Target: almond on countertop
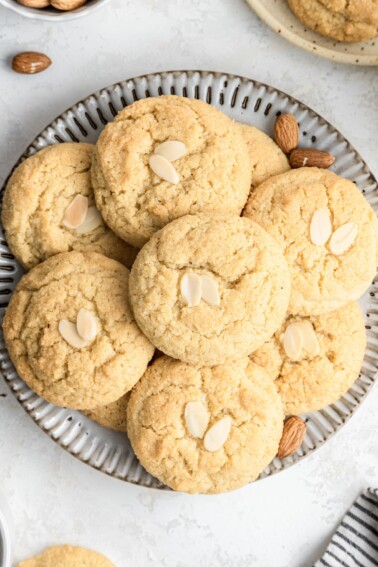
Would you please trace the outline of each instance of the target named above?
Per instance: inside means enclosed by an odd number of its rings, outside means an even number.
[[[34,74],[39,73],[45,70],[50,66],[52,62],[50,58],[46,55],[42,53],[35,52],[29,51],[31,52],[22,52],[18,54],[13,58],[12,62],[12,66],[13,70],[19,73],[26,74]]]
[[[298,146],[299,138],[299,130],[297,122],[295,116],[291,114],[283,114],[278,117],[275,123],[274,129],[274,133],[276,142],[283,152],[287,154],[289,153]]]
[[[292,416],[287,418],[284,424],[283,433],[280,442],[278,451],[277,456],[280,459],[286,458],[296,452],[301,445],[305,436],[307,427],[305,421],[297,416]]]
[[[289,158],[290,165],[292,168],[309,167],[315,167],[327,169],[334,163],[335,159],[332,155],[327,152],[315,149],[309,148],[299,148],[291,151]]]

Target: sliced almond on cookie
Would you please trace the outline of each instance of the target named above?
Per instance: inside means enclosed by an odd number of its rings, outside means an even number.
[[[357,224],[353,222],[349,222],[340,226],[338,229],[336,229],[332,235],[329,245],[331,252],[335,255],[340,255],[347,251],[353,244],[357,236],[358,232],[358,228]]]
[[[88,209],[88,198],[80,194],[75,196],[75,197],[65,210],[63,218],[63,223],[67,228],[74,229],[82,225],[87,215]]]
[[[207,432],[204,438],[204,446],[206,450],[210,452],[214,452],[220,449],[226,442],[229,436],[232,424],[232,420],[230,416],[226,416],[215,423]]]
[[[209,420],[209,414],[206,407],[202,402],[198,401],[186,403],[185,412],[185,417],[186,425],[190,433],[193,437],[202,439],[205,433],[208,426]]]
[[[312,243],[318,246],[323,245],[327,242],[330,237],[332,233],[332,227],[330,213],[328,209],[322,208],[315,211],[312,217],[310,228],[310,236]]]
[[[103,224],[102,218],[99,212],[95,206],[90,206],[88,210],[86,217],[82,224],[75,229],[78,234],[86,234],[94,230]]]
[[[300,331],[302,335],[303,339],[303,350],[308,354],[312,356],[317,356],[320,351],[320,347],[318,339],[312,324],[308,321],[300,321],[294,324]]]
[[[150,157],[149,161],[149,165],[151,169],[157,176],[166,181],[172,184],[177,184],[180,179],[178,174],[176,170],[169,160],[164,157],[160,155],[155,154]]]
[[[60,320],[58,328],[60,333],[64,340],[71,346],[78,349],[81,349],[88,346],[88,342],[81,337],[78,333],[77,328],[75,324],[67,320]]]
[[[83,340],[88,341],[93,341],[97,334],[97,325],[96,320],[92,312],[88,311],[84,309],[80,309],[80,311],[78,312],[76,324],[78,334]]]
[[[187,273],[182,277],[180,285],[181,293],[184,299],[189,307],[193,307],[199,305],[201,298],[201,278],[197,274],[191,273]]]
[[[201,280],[201,293],[202,299],[208,303],[213,306],[220,306],[220,297],[218,287],[215,281],[207,276],[205,275],[200,276]]]
[[[182,142],[178,141],[171,141],[169,140],[158,145],[155,150],[155,154],[162,156],[168,160],[169,162],[173,162],[178,159],[186,155],[187,151],[186,145]]]
[[[285,352],[288,357],[293,360],[299,360],[301,355],[303,344],[303,336],[301,331],[296,324],[290,324],[286,329],[283,338],[283,344]]]

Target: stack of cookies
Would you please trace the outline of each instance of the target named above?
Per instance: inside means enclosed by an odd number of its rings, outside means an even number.
[[[285,416],[293,416],[322,408],[340,398],[357,378],[365,351],[364,320],[356,301],[367,289],[375,274],[378,248],[378,220],[356,185],[324,169],[305,167],[291,170],[287,157],[271,138],[255,128],[236,123],[219,111],[201,101],[171,96],[141,100],[124,109],[102,132],[96,145],[64,144],[48,147],[24,161],[11,176],[3,201],[3,223],[12,252],[27,270],[12,296],[3,324],[8,351],[19,374],[36,393],[53,404],[80,410],[104,426],[127,433],[136,454],[145,469],[172,488],[191,493],[217,493],[236,489],[255,479],[276,455],[282,438]]]

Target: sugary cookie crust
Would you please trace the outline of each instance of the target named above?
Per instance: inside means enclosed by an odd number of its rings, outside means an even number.
[[[273,177],[262,184],[251,194],[243,215],[259,223],[277,242],[284,253],[291,272],[292,292],[288,312],[302,314],[320,314],[340,307],[350,300],[358,299],[369,286],[376,272],[377,234],[376,215],[357,187],[349,180],[341,178],[329,171],[316,168],[301,168]],[[331,253],[327,244],[323,246],[315,246],[310,239],[310,224],[315,210],[325,208],[331,212],[333,230],[347,222],[355,222],[358,227],[358,233],[354,243],[347,251],[338,256]]]
[[[340,309],[323,315],[303,318],[298,316],[290,316],[272,339],[250,356],[252,360],[263,367],[275,382],[283,401],[286,414],[300,414],[318,410],[334,402],[344,395],[358,377],[362,364],[366,346],[366,336],[363,315],[357,303],[351,302]],[[288,326],[296,322],[305,320],[309,321],[313,327],[319,342],[320,348],[319,354],[314,357],[304,354],[300,361],[293,361],[286,355],[282,342],[282,336]]]
[[[75,230],[67,228],[63,223],[64,212],[77,194],[88,197],[90,206],[95,204],[91,182],[90,171],[94,146],[90,144],[78,143],[66,143],[50,146],[31,156],[16,168],[9,181],[3,199],[2,219],[8,244],[16,257],[23,266],[28,269],[55,254],[72,250],[98,252],[131,266],[136,254],[136,250],[121,240],[104,224],[87,234],[78,234]]]
[[[49,548],[39,555],[18,563],[18,567],[115,567],[113,563],[101,554],[100,553],[84,548],[64,545]]]
[[[91,419],[101,425],[112,430],[127,433],[127,421],[126,417],[127,413],[127,407],[130,395],[129,392],[117,400],[106,405],[98,407],[88,411],[83,411],[84,414]]]
[[[89,409],[108,404],[122,396],[133,387],[145,370],[155,350],[136,325],[129,306],[128,295],[128,269],[119,263],[96,253],[71,252],[52,257],[34,268],[21,279],[12,297],[3,322],[4,335],[10,356],[20,376],[35,392],[54,404],[75,409]],[[75,349],[64,340],[58,329],[59,323],[63,318],[75,323],[79,309],[85,309],[94,314],[99,332],[91,344],[83,349]]]
[[[230,215],[222,216],[201,214],[183,217],[174,221],[155,234],[140,252],[133,266],[130,281],[130,297],[135,317],[140,327],[158,349],[173,357],[192,364],[209,365],[222,363],[229,358],[247,356],[269,338],[281,324],[285,316],[290,292],[290,281],[288,267],[282,254],[273,240],[261,227],[249,220]],[[183,298],[180,287],[182,276],[193,272],[199,275],[208,275],[216,284],[220,294],[220,306],[211,306],[203,300],[195,307],[189,307]]]
[[[275,142],[267,135],[256,127],[244,124],[240,124],[241,131],[247,143],[249,153],[252,172],[252,181],[251,185],[252,189],[260,184],[267,179],[273,176],[290,170],[290,166],[286,156]]]
[[[213,211],[240,214],[249,194],[251,179],[251,173],[246,143],[236,124],[220,111],[201,101],[173,96],[164,96],[156,98],[150,98],[136,102],[119,113],[114,122],[108,125],[101,134],[96,146],[92,175],[97,205],[108,225],[122,238],[139,248],[147,242],[151,235],[173,219],[192,213]],[[187,148],[187,155],[177,160],[173,164],[180,177],[179,183],[175,185],[161,179],[149,168],[149,159],[159,144],[168,140],[183,142]]]
[[[134,450],[142,465],[151,473],[173,489],[191,493],[218,493],[236,489],[254,480],[276,455],[283,428],[283,414],[281,401],[272,381],[263,369],[245,359],[210,368],[197,368],[166,357],[161,357],[150,366],[131,394],[128,410],[128,434]],[[223,447],[212,453],[206,450],[202,439],[194,438],[188,431],[184,417],[186,404],[192,401],[202,401],[210,414],[209,428],[223,416],[232,416],[231,432]]]
[[[372,38],[378,35],[378,2],[375,0],[288,0],[289,5],[296,16],[307,26],[320,34],[340,41],[349,42],[356,42]]]

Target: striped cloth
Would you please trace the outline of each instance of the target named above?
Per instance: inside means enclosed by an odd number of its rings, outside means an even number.
[[[334,535],[325,553],[321,559],[315,563],[314,567],[378,567],[378,490],[369,488],[360,495],[346,514]]]

